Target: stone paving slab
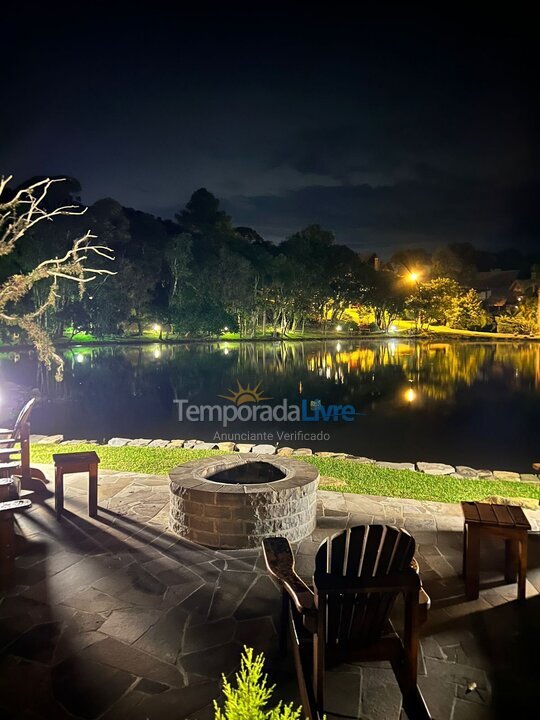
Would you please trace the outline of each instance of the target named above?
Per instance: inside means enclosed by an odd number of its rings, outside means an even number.
[[[120,719],[213,718],[211,700],[219,695],[219,674],[235,672],[244,642],[265,653],[281,698],[297,700],[292,668],[277,661],[280,594],[267,575],[259,550],[214,551],[180,539],[167,529],[168,505],[167,478],[100,469],[99,516],[94,521],[87,517],[85,480],[80,476],[66,483],[64,519],[56,522],[50,496],[19,519],[29,543],[28,551],[17,558],[17,586],[0,599],[0,716],[10,718]],[[320,540],[344,528],[363,523],[396,523],[407,528],[417,541],[417,555],[425,588],[432,598],[432,608],[421,632],[420,685],[436,720],[493,717],[492,694],[496,686],[500,703],[507,687],[514,703],[525,695],[519,692],[535,662],[525,665],[520,656],[530,647],[530,658],[537,655],[540,627],[535,636],[530,627],[540,616],[540,536],[531,534],[526,604],[516,603],[517,586],[502,584],[502,547],[488,542],[482,548],[481,596],[477,601],[465,603],[460,570],[463,519],[459,505],[318,491],[318,525],[313,535],[295,546],[298,572],[309,581]],[[402,702],[393,674],[385,664],[339,667],[328,674],[328,720],[337,712],[372,720],[399,720]],[[540,512],[525,511],[537,531]],[[51,466],[40,467],[52,478]]]

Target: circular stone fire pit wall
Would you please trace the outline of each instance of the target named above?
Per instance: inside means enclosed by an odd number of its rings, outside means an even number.
[[[294,543],[313,532],[316,521],[316,493],[320,474],[314,465],[288,458],[247,454],[237,454],[206,458],[189,462],[175,468],[170,474],[170,528],[181,536],[198,543],[215,548],[243,548],[260,546],[263,538],[276,535],[284,536]],[[252,479],[271,478],[265,482],[248,482],[250,473],[245,466],[255,462]],[[238,467],[238,482],[233,481]]]

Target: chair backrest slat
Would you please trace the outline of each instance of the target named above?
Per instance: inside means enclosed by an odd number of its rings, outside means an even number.
[[[14,427],[13,434],[14,439],[18,439],[23,428],[29,421],[30,415],[36,402],[36,398],[32,397],[24,406],[21,410],[18,416]]]
[[[360,578],[369,579],[402,572],[409,566],[414,556],[415,546],[414,539],[404,530],[382,524],[350,528],[326,540],[317,553],[315,564],[315,586],[317,586],[317,577],[346,577],[351,579],[351,587],[357,586]],[[343,647],[351,643],[364,645],[375,641],[383,631],[397,594],[396,592],[373,592],[369,593],[327,593],[326,639],[328,644]]]

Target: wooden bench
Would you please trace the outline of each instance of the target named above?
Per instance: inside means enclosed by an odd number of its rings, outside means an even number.
[[[531,527],[521,507],[473,502],[461,502],[464,518],[463,563],[463,573],[465,580],[466,599],[471,600],[479,598],[479,582],[480,540],[483,535],[497,536],[505,540],[505,580],[509,583],[516,582],[516,573],[518,580],[518,599],[525,599],[528,532]]]
[[[90,517],[97,517],[98,475],[98,465],[100,460],[97,454],[93,450],[88,452],[83,452],[63,453],[53,454],[53,459],[55,467],[55,508],[57,520],[60,520],[64,507],[64,475],[71,473],[88,472],[89,476],[88,505],[88,513]]]

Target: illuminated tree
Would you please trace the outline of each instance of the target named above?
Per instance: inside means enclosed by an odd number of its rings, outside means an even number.
[[[395,274],[387,271],[372,271],[365,299],[366,306],[370,308],[374,315],[375,321],[380,329],[387,332],[392,324],[402,312],[404,308],[405,298],[405,286]]]
[[[88,231],[73,241],[71,248],[58,257],[42,261],[28,271],[11,274],[0,284],[0,320],[8,326],[21,328],[35,348],[39,358],[47,368],[55,366],[57,380],[62,378],[63,364],[42,321],[47,311],[55,308],[59,295],[59,286],[62,281],[76,282],[81,297],[87,284],[99,275],[110,275],[115,273],[107,269],[92,267],[87,264],[89,256],[101,256],[109,260],[114,260],[110,248],[91,242],[97,237]],[[52,209],[47,208],[46,201],[49,190],[61,180],[47,178],[33,183],[16,191],[9,191],[8,185],[12,178],[1,176],[0,181],[0,257],[7,256],[15,250],[17,245],[43,221],[53,221],[57,216],[82,215],[86,210],[77,205],[65,205]],[[34,301],[33,306],[29,307],[27,302],[29,293],[39,284],[46,288],[39,302]]]
[[[474,289],[470,289],[464,293],[450,298],[444,312],[446,321],[449,327],[459,329],[480,329],[486,326],[490,321],[489,315],[482,305],[482,301],[478,293]]]
[[[459,296],[459,286],[454,280],[447,278],[436,278],[426,282],[418,283],[415,291],[407,299],[405,303],[415,322],[416,331],[426,330],[429,325],[446,319],[446,311],[452,301]]]

